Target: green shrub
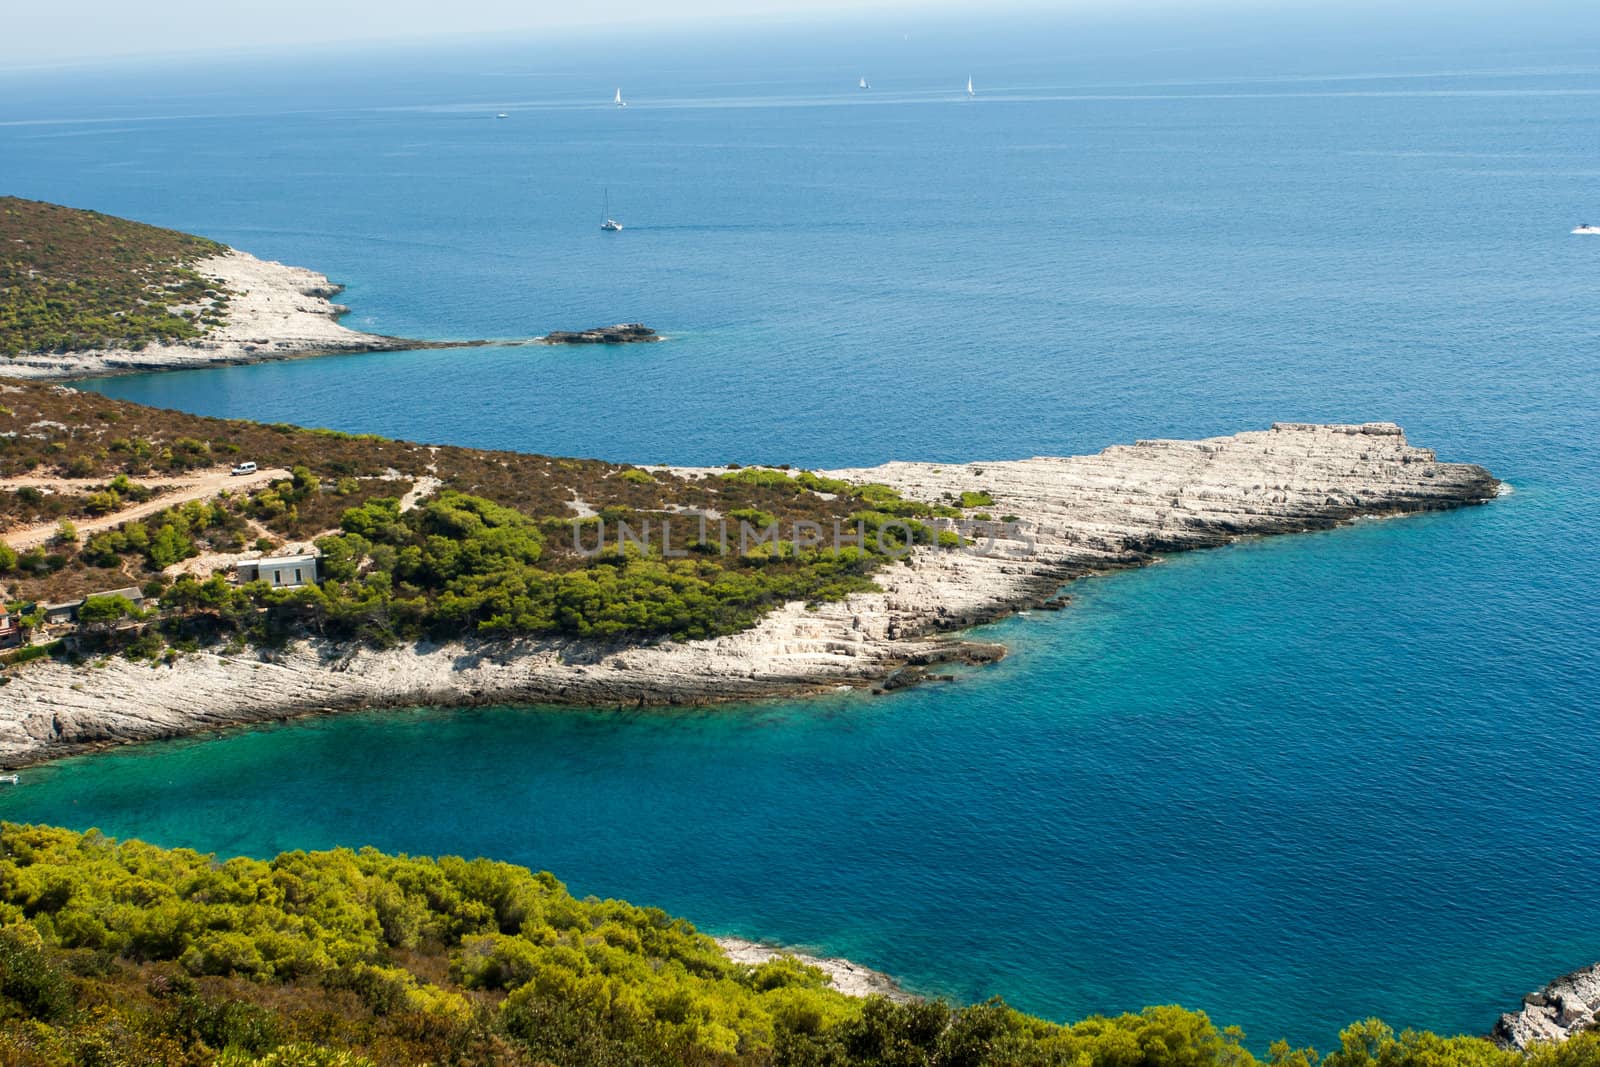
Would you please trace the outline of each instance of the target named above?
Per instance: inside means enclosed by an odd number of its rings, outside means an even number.
[[[749,467],[720,474],[721,479],[732,484],[765,488],[778,488],[799,492],[801,487],[798,482],[782,470],[768,468]]]
[[[226,1048],[214,1067],[375,1067],[374,1061],[347,1050],[330,1049],[307,1042],[299,1042],[279,1047],[257,1058],[241,1048]]]
[[[73,1013],[72,991],[68,978],[50,959],[30,928],[0,930],[0,994],[17,1005],[26,1017],[50,1022],[63,1020]]]
[[[117,492],[109,490],[95,492],[86,497],[83,506],[85,511],[91,515],[105,515],[120,509],[122,501]]]
[[[797,484],[814,492],[825,493],[836,496],[847,497],[855,495],[855,487],[848,481],[820,476],[810,471],[802,471],[793,479]]]
[[[776,517],[771,513],[755,508],[740,508],[729,510],[728,517],[731,521],[744,523],[756,530],[764,530],[774,525],[777,521]]]
[[[0,663],[12,666],[21,665],[31,661],[51,656],[61,651],[63,647],[62,641],[55,641],[42,644],[32,644],[0,655]]]

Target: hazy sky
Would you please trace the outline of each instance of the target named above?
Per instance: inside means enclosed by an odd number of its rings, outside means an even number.
[[[1264,0],[667,0],[368,0],[49,0],[33,4],[12,3],[0,19],[0,73],[115,57],[211,52],[281,52],[299,46],[316,50],[358,43],[500,35],[522,38],[581,27],[616,27],[619,31],[745,22],[873,18],[904,11],[908,19],[922,14],[954,13],[988,19],[1020,11],[1049,16],[1111,16],[1159,27],[1172,24],[1172,17],[1250,29],[1311,19],[1339,28],[1377,20],[1409,20],[1433,25],[1442,36],[1491,23],[1514,29],[1542,24],[1581,30],[1592,18],[1592,0]],[[1580,31],[1572,36],[1574,47],[1595,48]]]
[[[9,67],[51,64],[87,57],[184,52],[217,49],[257,49],[303,42],[328,43],[458,34],[529,31],[543,28],[688,21],[694,19],[874,11],[913,8],[991,10],[994,5],[973,0],[676,0],[665,4],[655,0],[274,0],[51,0],[38,4],[16,4],[0,21],[0,60]],[[1070,0],[1071,7],[1103,0]]]

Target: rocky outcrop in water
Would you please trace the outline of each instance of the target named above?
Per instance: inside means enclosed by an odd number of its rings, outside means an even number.
[[[178,735],[229,724],[364,707],[560,701],[612,705],[699,703],[811,692],[837,687],[886,688],[927,675],[901,668],[997,659],[1004,650],[948,634],[1051,599],[1066,580],[1099,571],[1142,565],[1164,553],[1223,545],[1240,537],[1327,529],[1360,517],[1442,510],[1490,500],[1500,483],[1480,466],[1440,462],[1431,451],[1410,446],[1392,423],[1343,426],[1279,424],[1270,429],[1199,441],[1143,441],[1090,456],[966,464],[891,463],[879,467],[826,473],[854,481],[888,483],[912,499],[948,500],[967,492],[985,492],[994,502],[968,511],[965,548],[925,549],[878,572],[879,590],[816,606],[784,604],[746,631],[713,640],[625,645],[562,639],[458,643],[379,650],[302,642],[279,651],[188,655],[169,668],[113,659],[93,669],[40,661],[14,673],[0,690],[0,764],[19,765],[103,744]]]
[[[1596,964],[1557,979],[1541,989],[1526,995],[1519,1010],[1502,1014],[1491,1034],[1491,1039],[1505,1048],[1526,1049],[1536,1042],[1560,1042],[1582,1031],[1600,1026],[1600,964]]]
[[[553,331],[542,339],[545,344],[618,344],[658,342],[663,338],[653,329],[638,323],[629,323],[574,332],[566,331]]]

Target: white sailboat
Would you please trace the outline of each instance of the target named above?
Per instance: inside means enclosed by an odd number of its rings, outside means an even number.
[[[968,77],[966,88],[966,95],[970,98],[975,97],[974,85],[971,76]]]
[[[870,85],[864,76],[859,79],[858,88],[862,90],[870,89]]]
[[[602,216],[603,220],[600,227],[602,231],[611,232],[618,232],[622,231],[623,227],[621,223],[610,217],[609,208],[609,189],[605,191],[604,206]]]
[[[628,106],[626,102],[623,99],[620,88],[619,86],[616,90],[614,98],[614,105],[619,108],[624,108]]]

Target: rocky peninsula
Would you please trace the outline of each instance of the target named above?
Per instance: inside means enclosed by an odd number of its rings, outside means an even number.
[[[439,343],[364,333],[347,328],[337,321],[348,309],[331,301],[342,289],[324,275],[308,269],[262,260],[242,251],[229,249],[193,262],[192,269],[228,293],[225,322],[208,330],[203,337],[169,343],[152,343],[139,348],[117,347],[61,352],[27,353],[0,359],[0,375],[12,378],[50,380],[249,363],[314,355],[440,347]]]
[[[1500,482],[1478,465],[1442,462],[1429,450],[1412,446],[1394,424],[1324,425],[1280,423],[1270,429],[1196,441],[1148,440],[1086,456],[965,464],[898,463],[829,473],[845,481],[882,483],[923,500],[979,493],[986,509],[969,515],[963,547],[922,546],[874,574],[878,589],[823,603],[788,602],[739,632],[704,640],[632,642],[561,637],[421,643],[385,648],[304,639],[278,649],[189,653],[158,667],[113,656],[90,667],[42,661],[14,673],[0,694],[0,762],[14,767],[108,744],[168,737],[229,725],[356,708],[534,702],[634,705],[692,704],[813,692],[837,687],[892,688],[946,662],[996,660],[1005,650],[950,633],[1041,603],[1079,576],[1151,563],[1165,553],[1222,546],[1240,538],[1328,529],[1358,518],[1441,510],[1485,502],[1497,494]]]
[[[586,345],[654,343],[665,339],[653,329],[637,322],[577,331],[557,331],[531,339],[443,341],[397,337],[352,330],[339,321],[350,309],[332,301],[345,287],[310,269],[260,259],[233,248],[193,262],[192,268],[228,295],[225,320],[197,339],[132,347],[92,348],[66,352],[28,353],[0,359],[0,377],[33,380],[66,380],[134,373],[225,366],[325,355],[446,348],[477,348],[492,345]]]
[[[344,288],[317,271],[265,260],[205,238],[96,212],[0,195],[0,363],[0,377],[33,380],[62,380],[139,372],[223,366],[330,354],[531,344],[609,344],[661,341],[656,331],[636,323],[508,340],[423,340],[356,331],[339,323],[349,309],[332,301]]]

